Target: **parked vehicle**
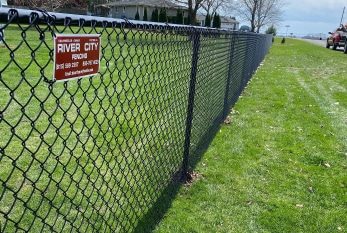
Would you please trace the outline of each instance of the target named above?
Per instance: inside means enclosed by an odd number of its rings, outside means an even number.
[[[330,36],[328,38],[326,44],[326,48],[330,48],[332,45],[332,49],[335,50],[339,47],[343,47],[344,49],[344,53],[346,53],[347,55],[347,42],[346,44],[347,36],[347,30],[345,26],[342,25],[338,28],[337,28],[335,32],[329,32]]]

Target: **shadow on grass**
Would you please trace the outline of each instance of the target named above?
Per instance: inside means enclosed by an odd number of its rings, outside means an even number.
[[[138,224],[135,228],[133,232],[150,232],[154,230],[156,226],[161,220],[164,216],[167,211],[171,206],[172,202],[174,198],[177,194],[179,190],[179,189],[182,184],[177,177],[179,177],[181,173],[182,172],[178,172],[174,177],[175,177],[172,181],[164,190],[160,196],[157,200],[142,219],[141,218]]]
[[[174,176],[170,184],[166,187],[160,196],[154,204],[149,210],[146,214],[139,222],[137,226],[135,226],[134,232],[152,232],[162,219],[170,207],[180,188],[185,182],[182,178],[182,171],[178,171]],[[190,171],[193,171],[212,141],[218,131],[219,131],[224,118],[222,115],[219,115],[212,125],[210,129],[206,132],[198,143],[196,148],[191,154],[189,160],[189,165]]]

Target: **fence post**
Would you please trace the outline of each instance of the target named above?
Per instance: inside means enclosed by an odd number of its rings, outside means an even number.
[[[3,26],[4,25],[0,24],[0,46],[3,42],[4,38],[4,33],[2,29],[1,31],[1,29]],[[2,0],[0,0],[0,10],[2,7]]]
[[[181,179],[184,181],[187,179],[188,169],[189,158],[190,146],[191,135],[193,115],[193,111],[195,94],[195,90],[197,71],[198,60],[199,56],[200,40],[200,33],[198,30],[194,30],[194,31],[191,37],[193,49],[192,52],[192,63],[190,79],[189,90],[188,101],[186,121],[185,137],[184,148],[183,160],[182,169],[182,175]]]
[[[223,116],[223,120],[225,119],[228,114],[229,110],[229,102],[228,98],[230,93],[230,84],[232,80],[231,78],[232,74],[232,67],[234,51],[235,39],[235,34],[232,34],[232,37],[230,43],[229,63],[229,66],[227,79],[226,84],[224,101]]]

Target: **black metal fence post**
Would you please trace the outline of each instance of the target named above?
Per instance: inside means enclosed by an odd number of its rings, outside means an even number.
[[[227,78],[225,90],[224,104],[223,115],[223,119],[225,119],[229,111],[230,104],[229,102],[230,84],[232,80],[232,68],[234,49],[236,35],[234,34],[233,34],[230,42],[230,46],[229,61],[228,75]]]
[[[185,136],[184,149],[182,169],[182,180],[185,180],[187,178],[189,158],[190,146],[191,133],[193,116],[194,101],[195,95],[195,91],[197,71],[198,59],[199,55],[200,41],[200,32],[197,30],[195,30],[191,37],[192,39],[192,43],[193,47],[192,52],[192,63],[190,80],[189,89],[188,102],[186,122]]]

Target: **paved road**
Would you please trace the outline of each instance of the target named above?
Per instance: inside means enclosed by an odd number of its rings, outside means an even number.
[[[326,40],[316,40],[306,39],[302,39],[300,40],[306,41],[310,43],[325,47],[326,45]]]
[[[326,40],[317,40],[303,39],[299,39],[305,41],[306,41],[310,43],[318,45],[324,47],[326,47]],[[343,51],[343,47],[340,47],[336,49],[339,51]],[[330,48],[331,50],[331,47]]]

